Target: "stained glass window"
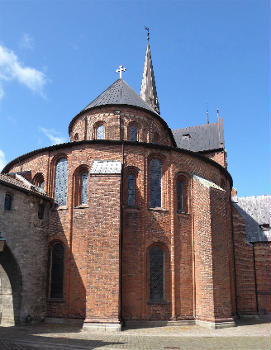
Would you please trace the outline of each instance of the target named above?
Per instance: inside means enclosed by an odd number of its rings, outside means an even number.
[[[177,210],[179,211],[183,211],[183,185],[182,181],[178,180],[177,183]]]
[[[62,206],[66,205],[67,195],[67,180],[68,168],[68,164],[67,159],[63,158],[58,161],[56,166],[55,181],[55,191],[54,196],[55,202],[57,205]]]
[[[131,125],[129,128],[129,140],[132,141],[137,141],[138,139],[138,130],[136,126],[135,125]]]
[[[128,206],[135,206],[135,175],[131,174],[129,175],[128,176]]]
[[[6,193],[5,198],[4,206],[4,210],[11,210],[12,196],[10,194]]]
[[[99,139],[104,139],[105,137],[105,130],[104,125],[101,125],[97,127],[96,134],[96,138]]]
[[[161,248],[160,248],[156,246],[152,248],[151,249],[149,253],[149,264],[150,274],[149,285],[150,301],[158,302],[163,300],[164,298],[164,254]]]
[[[61,243],[57,243],[51,248],[51,252],[50,279],[50,298],[63,298],[63,289],[64,267],[64,248],[62,244]]]
[[[88,186],[88,174],[89,173],[85,172],[81,174],[81,204],[87,204]]]
[[[149,167],[149,188],[150,206],[151,208],[160,207],[161,207],[161,189],[162,169],[162,165],[160,160],[156,159],[152,159],[150,162]]]

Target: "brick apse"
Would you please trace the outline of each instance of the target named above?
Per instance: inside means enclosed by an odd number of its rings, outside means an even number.
[[[172,131],[160,115],[149,46],[148,42],[140,97],[123,79],[119,79],[108,88],[72,119],[69,125],[70,142],[33,151],[10,162],[3,170],[4,176],[18,179],[18,174],[53,202],[45,218],[42,234],[44,241],[39,240],[40,249],[48,251],[48,256],[43,254],[41,262],[33,265],[33,270],[46,267],[47,273],[43,273],[43,288],[37,291],[46,302],[45,311],[37,307],[30,310],[22,300],[19,321],[24,322],[28,315],[33,320],[45,319],[49,321],[80,320],[86,327],[96,327],[107,330],[120,330],[122,324],[162,324],[191,322],[217,327],[234,325],[234,320],[241,315],[256,315],[271,312],[269,217],[260,231],[262,236],[249,242],[246,230],[246,222],[237,203],[231,204],[232,180],[227,168],[222,119],[215,123],[180,129]],[[0,226],[6,240],[6,249],[13,249],[7,230]],[[26,268],[24,261],[17,258],[16,248],[12,253],[23,273]],[[13,224],[18,226],[22,217],[14,215]],[[28,277],[22,273],[22,289]],[[5,220],[6,211],[4,207],[0,216]],[[4,203],[5,190],[0,198]],[[26,250],[25,259],[31,252]],[[21,190],[17,182],[17,192]]]

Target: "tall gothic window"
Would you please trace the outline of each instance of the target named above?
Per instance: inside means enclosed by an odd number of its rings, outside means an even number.
[[[183,207],[183,182],[181,180],[177,180],[177,210],[180,212],[182,212],[184,208]]]
[[[160,302],[164,300],[164,254],[161,248],[155,246],[150,249],[149,254],[149,297],[150,301],[156,302]]]
[[[161,190],[162,170],[162,164],[160,160],[156,159],[152,159],[149,164],[149,203],[151,208],[160,207],[161,207]]]
[[[129,140],[130,141],[138,141],[138,130],[136,126],[134,125],[130,125],[129,128],[128,132]]]
[[[49,297],[52,298],[56,299],[63,298],[63,291],[64,269],[64,247],[62,243],[55,243],[50,249],[50,287],[49,289],[50,293]]]
[[[100,139],[101,140],[105,139],[105,129],[104,125],[99,125],[96,129],[96,139]]]
[[[57,162],[56,166],[55,177],[55,189],[54,196],[55,202],[58,206],[62,206],[66,205],[67,197],[67,183],[68,167],[68,163],[66,159],[62,158]]]
[[[136,202],[135,199],[135,195],[136,185],[135,176],[134,174],[130,174],[129,176],[128,174],[128,198],[127,202],[128,206],[135,206]]]
[[[83,172],[81,175],[81,204],[87,204],[88,186],[88,172]]]

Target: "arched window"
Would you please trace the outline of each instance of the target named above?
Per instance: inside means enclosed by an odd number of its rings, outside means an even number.
[[[81,165],[80,167],[75,170],[74,177],[75,190],[74,195],[74,206],[86,205],[88,202],[88,167],[85,165]]]
[[[155,246],[150,249],[149,254],[149,300],[153,302],[160,302],[164,300],[164,253],[162,249],[156,246]]]
[[[156,131],[153,135],[152,143],[154,144],[158,144],[159,140],[159,136],[157,132]]]
[[[105,139],[105,129],[104,125],[99,125],[98,127],[97,125],[96,132],[96,139],[101,140]]]
[[[55,299],[63,298],[63,291],[64,269],[64,247],[62,243],[55,243],[50,249],[50,278],[49,293],[49,297]]]
[[[131,141],[138,141],[138,130],[136,126],[135,125],[131,125],[129,126],[128,135],[128,140]]]
[[[87,204],[88,192],[88,172],[85,172],[81,173],[81,192],[81,203],[79,204]]]
[[[136,191],[136,184],[135,175],[133,174],[129,174],[128,177],[128,197],[127,202],[128,206],[135,206],[136,202],[135,193],[136,195],[135,189]]]
[[[11,194],[7,193],[5,194],[4,209],[4,210],[8,210],[7,211],[11,210],[12,204],[12,198]]]
[[[182,212],[184,208],[183,207],[183,182],[181,180],[177,180],[177,208],[178,212]]]
[[[68,168],[68,164],[67,159],[63,158],[62,158],[57,162],[56,166],[55,175],[55,187],[54,196],[55,202],[58,206],[62,206],[66,205],[67,197],[67,182]]]
[[[176,180],[176,198],[177,212],[180,213],[188,213],[188,180],[185,175],[179,174]]]
[[[43,191],[44,189],[44,178],[42,174],[43,173],[38,173],[34,176],[33,181],[33,183],[34,185],[40,187]]]
[[[77,141],[79,137],[77,132],[76,134],[75,132],[74,137],[74,141]]]
[[[158,159],[152,159],[149,164],[149,203],[151,208],[161,207],[161,190],[162,170],[162,165],[160,160]]]

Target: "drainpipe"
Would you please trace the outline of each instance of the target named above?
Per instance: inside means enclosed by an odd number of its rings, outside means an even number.
[[[122,120],[120,111],[115,111],[115,114],[119,115],[120,138],[121,142],[122,140],[121,147],[121,158],[122,156],[121,163],[121,174],[120,195],[120,255],[119,259],[120,263],[120,267],[119,271],[120,275],[120,293],[119,291],[120,303],[119,316],[121,324],[122,325],[124,325],[124,321],[122,313],[122,301],[123,297],[122,288],[122,266],[123,244],[123,225],[124,227],[123,219],[124,197],[123,199],[124,193],[124,143],[122,129]]]
[[[236,315],[239,319],[240,317],[240,315],[238,309],[238,304],[237,287],[236,269],[236,266],[235,245],[234,236],[233,219],[232,207],[231,198],[231,192],[230,195],[230,203],[231,219],[231,223],[232,239],[233,257],[234,278],[234,282],[235,298],[235,305]]]
[[[258,296],[257,277],[256,269],[255,252],[255,242],[251,242],[253,247],[253,257],[254,273],[255,287],[256,303],[256,308],[257,314],[259,313],[259,309]]]

